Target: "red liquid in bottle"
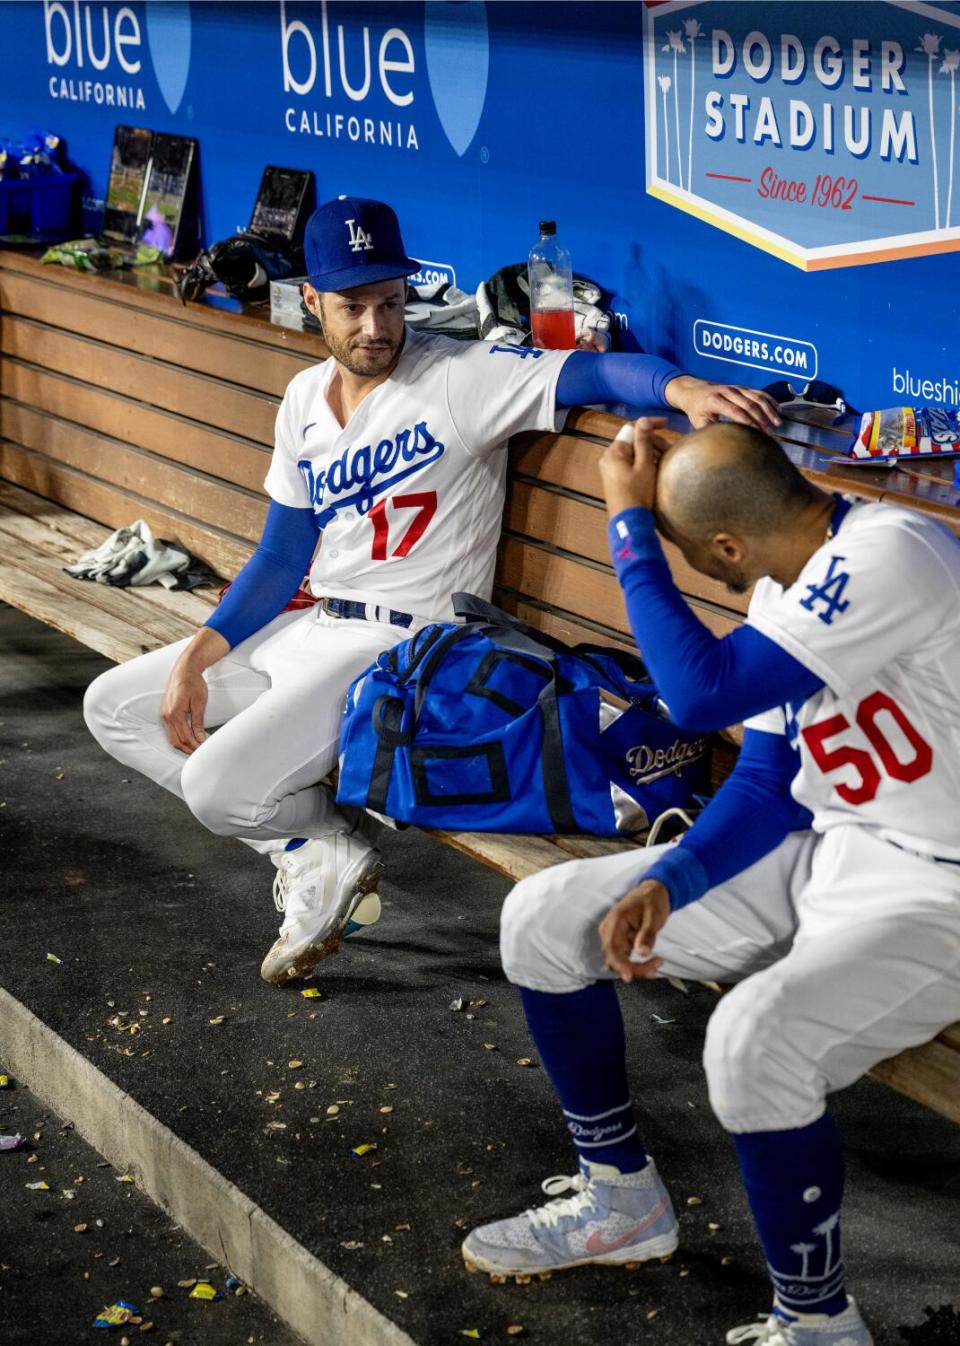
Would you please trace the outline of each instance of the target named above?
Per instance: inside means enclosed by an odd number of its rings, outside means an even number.
[[[553,310],[534,310],[532,314],[532,342],[534,346],[543,349],[574,349],[576,344],[573,312],[567,308]]]

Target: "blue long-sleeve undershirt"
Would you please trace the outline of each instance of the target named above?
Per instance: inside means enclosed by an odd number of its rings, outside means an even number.
[[[703,732],[719,729],[781,704],[804,702],[824,685],[821,680],[794,657],[748,623],[721,638],[715,637],[695,616],[673,581],[655,530],[652,512],[638,507],[622,511],[610,522],[608,533],[614,564],[624,594],[631,629],[648,670],[675,723],[684,728]]]
[[[644,879],[655,879],[663,883],[669,893],[671,910],[679,909],[744,870],[774,849],[790,832],[810,827],[813,815],[791,797],[790,786],[798,767],[797,755],[784,735],[747,729],[736,766],[692,828],[643,875]]]
[[[556,403],[558,407],[584,406],[599,403],[625,403],[632,406],[667,406],[664,394],[668,383],[684,373],[678,367],[656,356],[641,354],[573,351],[563,365],[556,386]]]
[[[300,586],[313,555],[318,537],[314,511],[310,508],[287,507],[272,500],[260,542],[205,625],[217,631],[234,647],[277,616]]]

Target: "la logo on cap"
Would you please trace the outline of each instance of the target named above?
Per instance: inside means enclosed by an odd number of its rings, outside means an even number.
[[[371,234],[364,231],[362,227],[357,225],[354,218],[346,221],[350,237],[350,248],[352,252],[356,253],[362,250],[373,250],[374,246]]]

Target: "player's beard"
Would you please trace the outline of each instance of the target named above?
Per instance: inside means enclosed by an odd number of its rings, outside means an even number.
[[[340,365],[356,376],[365,378],[389,375],[398,362],[404,343],[403,335],[396,342],[386,337],[375,343],[370,343],[361,338],[355,338],[350,341],[342,341],[325,331],[324,336],[331,355]],[[365,350],[371,344],[373,349]]]
[[[751,586],[751,581],[737,568],[732,566],[726,569],[722,578],[726,588],[731,594],[740,595],[747,593]]]

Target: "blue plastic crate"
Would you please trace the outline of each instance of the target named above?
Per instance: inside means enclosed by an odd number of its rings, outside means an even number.
[[[75,173],[52,174],[28,179],[0,180],[0,234],[43,235],[67,230],[72,226],[75,190],[79,175]]]

